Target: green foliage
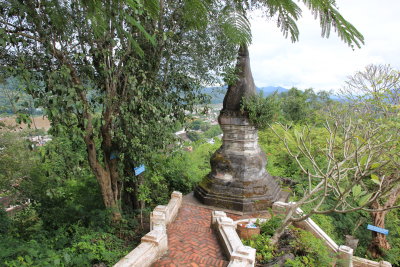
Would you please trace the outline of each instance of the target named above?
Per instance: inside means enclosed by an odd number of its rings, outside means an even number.
[[[14,77],[0,77],[0,78],[7,78],[0,82],[0,116],[2,113],[9,114],[15,114],[19,116],[37,115],[42,114],[41,110],[37,110],[34,106],[32,97],[28,94],[25,91],[24,83],[18,79]]]
[[[304,91],[299,90],[296,88],[291,88],[288,92],[284,92],[279,95],[281,99],[282,114],[284,119],[297,123],[317,123],[321,124],[325,121],[322,118],[322,123],[320,122],[321,118],[321,110],[325,109],[334,103],[330,98],[329,92],[322,91],[315,93],[312,89],[308,89]]]
[[[331,29],[334,28],[340,38],[347,44],[352,47],[355,46],[360,47],[364,42],[364,38],[356,28],[346,20],[343,17],[339,12],[335,2],[333,1],[305,0],[307,1],[303,1],[306,6],[314,15],[315,19],[319,18],[320,22],[322,37],[329,37]],[[285,37],[290,36],[292,42],[298,41],[299,30],[296,24],[297,20],[302,16],[302,9],[292,0],[283,1],[275,0],[256,0],[249,3],[246,2],[239,4],[241,8],[254,9],[259,9],[264,12],[267,18],[275,17],[277,22],[277,26],[281,31]],[[237,3],[237,1],[233,1],[233,3]]]
[[[0,207],[0,236],[5,233],[8,232],[9,228],[11,224],[11,221],[7,215],[7,214],[3,206],[1,204]]]
[[[192,142],[198,141],[202,138],[202,134],[198,132],[194,131],[188,131],[187,134],[188,138],[192,141],[194,141]]]
[[[325,267],[332,266],[333,259],[323,241],[315,237],[310,233],[301,229],[293,228],[290,230],[294,232],[295,238],[291,243],[292,248],[293,247],[296,258],[293,260],[287,260],[284,266],[300,266],[321,267]]]
[[[8,195],[15,196],[23,203],[28,197],[32,203],[25,204],[21,210],[7,215],[3,209],[0,210],[0,257],[1,266],[91,266],[97,263],[112,265],[129,252],[137,243],[138,239],[142,234],[135,218],[123,220],[117,225],[110,223],[109,211],[105,210],[97,184],[89,169],[85,155],[85,147],[80,139],[72,139],[65,137],[56,137],[44,146],[31,150],[25,144],[25,135],[16,133],[4,133],[4,138],[0,139],[3,145],[2,160],[15,157],[16,163],[1,167],[16,167],[20,174],[23,170],[23,177],[18,179],[18,186],[14,186],[14,190],[2,191]],[[30,164],[26,168],[21,164]]]
[[[250,44],[252,36],[251,34],[250,23],[245,13],[241,9],[234,5],[230,6],[227,0],[227,4],[223,11],[222,15],[220,18],[220,24],[223,30],[223,33],[228,37],[230,42],[237,44]]]
[[[68,228],[62,228],[52,234],[45,232],[36,234],[35,238],[27,241],[9,236],[3,236],[0,246],[0,259],[4,266],[16,267],[17,266],[91,266],[96,263],[104,263],[107,265],[112,265],[129,252],[130,247],[127,247],[124,241],[111,234],[106,232],[96,231],[76,225],[73,225]]]
[[[14,133],[5,131],[1,131],[0,134],[0,194],[10,195],[13,194],[16,198],[19,185],[26,180],[30,173],[32,167],[36,164],[38,159],[37,154],[29,150],[28,148],[30,144],[26,139],[27,138],[26,133],[28,132]],[[19,198],[15,201],[18,202]]]
[[[254,239],[244,240],[242,240],[243,244],[247,246],[249,246],[256,249],[256,258],[258,263],[266,263],[274,258],[274,254],[275,248],[274,246],[270,244],[270,236],[265,234],[259,234],[261,235],[257,235]]]
[[[388,236],[388,240],[392,248],[389,250],[385,252],[385,255],[384,260],[388,261],[393,264],[392,265],[396,266],[400,266],[400,213],[400,209],[389,211],[386,218],[386,223],[385,228],[390,229],[390,232]]]
[[[201,119],[196,119],[187,124],[187,125],[186,129],[191,129],[187,131],[187,135],[190,140],[194,142],[206,138],[210,139],[219,135],[223,132],[222,131],[219,125],[212,125],[208,122],[205,121]]]
[[[204,132],[204,134],[203,134],[205,138],[213,138],[223,133],[222,132],[222,131],[219,125],[212,125],[209,129]]]
[[[312,220],[330,237],[338,244],[344,244],[344,235],[346,235],[342,232],[338,232],[337,225],[342,222],[336,221],[332,216],[321,214],[315,214],[311,216]],[[354,228],[350,225],[348,225],[349,229]]]
[[[276,216],[271,213],[271,218],[266,221],[260,225],[260,230],[264,235],[271,236],[275,233],[275,231],[282,223],[282,219],[280,216]]]
[[[31,167],[30,172],[30,178],[23,181],[20,186],[23,196],[30,199],[44,224],[44,227],[48,229],[56,229],[61,226],[75,223],[79,221],[87,225],[94,223],[95,224],[105,226],[107,219],[107,211],[105,211],[101,199],[101,195],[97,183],[90,170],[85,155],[85,147],[83,143],[80,139],[70,139],[66,137],[59,137],[54,139],[39,149],[36,153],[40,153],[40,164]]]
[[[202,126],[206,123],[204,122],[200,119],[196,119],[192,121],[188,124],[187,128],[193,130],[200,130]]]
[[[199,142],[191,143],[192,147],[192,151],[179,151],[171,152],[168,154],[154,154],[151,161],[149,163],[148,168],[144,174],[146,179],[145,178],[143,186],[147,188],[149,203],[154,206],[160,203],[165,203],[169,201],[171,191],[177,190],[185,194],[193,191],[194,187],[200,182],[202,178],[210,172],[210,157],[221,144],[219,140],[215,144],[203,143]]]
[[[301,229],[292,226],[289,231],[290,235],[289,247],[289,251],[285,248],[285,252],[292,252],[295,256],[294,260],[289,259],[285,262],[285,266],[290,266],[294,267],[301,266],[307,266],[314,267],[331,266],[334,258],[329,252],[323,241],[315,237],[310,233]],[[259,264],[271,262],[275,257],[281,254],[276,246],[271,245],[270,237],[272,236],[281,223],[281,218],[274,216],[271,219],[261,224],[261,234],[249,240],[242,240],[245,245],[250,246],[256,249],[256,259]]]
[[[0,32],[0,39],[11,49],[0,49],[0,55],[4,60],[1,71],[6,76],[15,76],[23,82],[24,88],[35,100],[35,105],[43,107],[49,119],[53,124],[52,135],[68,134],[85,142],[85,157],[90,160],[89,165],[100,186],[113,182],[113,187],[102,187],[104,205],[113,210],[116,219],[120,217],[121,191],[126,180],[134,181],[130,169],[147,161],[155,151],[161,151],[174,142],[173,130],[177,122],[184,122],[185,112],[193,110],[196,105],[209,99],[200,91],[201,85],[218,82],[222,66],[234,60],[236,44],[223,34],[220,22],[221,7],[213,1],[163,1],[162,9],[157,1],[75,1],[71,3],[47,2],[37,6],[33,2],[10,0],[0,4],[1,27],[12,29]],[[16,33],[14,29],[22,25],[27,34]],[[111,160],[111,153],[118,153],[119,157]],[[175,45],[184,42],[190,45]]]
[[[253,96],[249,96],[242,99],[241,107],[241,111],[246,113],[249,117],[250,121],[259,129],[264,129],[268,127],[270,123],[277,119],[278,113],[280,108],[280,104],[278,100],[277,94],[275,93],[265,98],[263,96],[261,92],[259,95]]]

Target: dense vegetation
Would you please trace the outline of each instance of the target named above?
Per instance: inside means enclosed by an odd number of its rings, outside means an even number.
[[[251,41],[250,25],[247,18],[248,12],[259,8],[267,18],[277,18],[277,25],[285,36],[296,42],[300,33],[295,22],[301,17],[301,8],[292,1],[198,1],[147,0],[119,1],[56,1],[8,0],[0,3],[0,74],[2,94],[7,100],[0,112],[18,113],[17,121],[29,122],[36,108],[40,107],[52,123],[52,140],[43,147],[36,146],[27,140],[36,133],[32,131],[13,133],[0,129],[0,195],[11,198],[11,204],[21,205],[21,210],[6,214],[1,209],[0,218],[1,226],[0,263],[6,266],[88,266],[98,264],[111,265],[134,246],[143,232],[147,230],[146,214],[153,206],[166,202],[172,189],[188,193],[209,170],[209,157],[221,143],[211,144],[204,141],[220,133],[218,126],[210,126],[197,121],[186,122],[186,114],[209,98],[201,92],[201,86],[217,84],[223,78],[228,85],[236,79],[233,62],[239,46],[246,47]],[[316,94],[311,90],[303,92],[294,88],[287,93],[245,100],[243,109],[260,129],[275,121],[290,124],[289,135],[304,125],[313,125],[312,134],[322,146],[326,133],[320,128],[325,118],[321,111],[331,104],[326,94]],[[304,193],[303,187],[307,181],[295,161],[287,154],[270,128],[265,128],[260,134],[260,140],[270,159],[267,167],[271,173],[293,179],[295,200]],[[364,37],[339,14],[334,1],[306,1],[306,6],[320,21],[323,36],[329,36],[330,28],[335,29],[341,39],[350,46],[360,47]],[[186,151],[175,145],[177,141],[172,133],[186,123],[190,124],[193,151]],[[339,239],[347,230],[326,214],[314,216]],[[374,257],[385,257],[395,263],[398,237],[390,235],[394,249],[385,255],[373,247]],[[347,225],[354,225],[359,216],[341,215],[341,223],[348,221]],[[147,166],[143,175],[135,175],[132,168],[142,164]],[[359,254],[366,254],[369,249],[362,239]],[[353,194],[362,197],[366,188],[356,188]],[[389,171],[395,178],[392,165],[385,166],[381,171]],[[358,211],[367,220],[377,215]],[[398,214],[390,211],[391,222],[398,221]],[[397,125],[393,115],[392,120],[388,130]],[[317,162],[324,164],[324,158],[317,158]],[[379,176],[370,178],[379,183]],[[376,205],[394,204],[390,201]],[[386,241],[379,239],[379,246]],[[196,127],[205,133],[199,134]],[[390,110],[385,115],[394,113]]]
[[[32,131],[16,133],[1,132],[0,182],[2,195],[11,195],[15,204],[21,204],[30,199],[25,209],[10,216],[1,213],[2,226],[0,233],[2,238],[0,259],[7,266],[33,266],[56,265],[60,262],[66,266],[81,266],[94,264],[100,262],[111,264],[133,247],[147,228],[147,212],[155,206],[168,201],[170,192],[177,190],[187,194],[210,170],[209,159],[212,154],[222,143],[217,139],[215,144],[208,144],[205,137],[191,143],[183,143],[184,146],[192,146],[193,151],[186,151],[178,147],[172,147],[164,153],[154,153],[141,178],[142,182],[138,190],[140,204],[138,209],[125,211],[130,215],[118,224],[112,223],[101,200],[101,193],[98,188],[85,156],[85,146],[81,140],[70,135],[56,136],[43,147],[33,147],[25,137],[35,135]],[[324,146],[327,133],[322,126],[324,118],[323,109],[330,105],[343,105],[326,98],[318,97],[311,89],[304,92],[293,88],[287,93],[273,96],[278,107],[274,119],[291,125],[291,132],[299,131],[304,125],[313,125],[312,132],[315,143]],[[374,236],[366,228],[366,224],[373,224],[372,214],[365,211],[343,214],[313,215],[312,217],[338,244],[344,244],[346,235],[352,235],[360,240],[355,255],[372,258],[368,248]],[[295,160],[287,152],[284,145],[271,127],[259,131],[259,143],[267,154],[268,160],[267,169],[272,175],[291,178],[292,183],[293,201],[301,196],[308,182]],[[387,212],[385,228],[391,230],[387,240],[393,248],[379,257],[398,265],[400,242],[399,229],[400,213],[398,209]],[[290,110],[282,108],[287,101],[305,110],[296,120],[291,120]],[[187,121],[188,128],[210,129],[206,123],[197,120]],[[309,237],[299,234],[299,245],[305,242]],[[298,258],[293,261],[313,261],[311,254],[307,258]],[[274,253],[271,246],[269,253]]]
[[[260,235],[255,236],[247,240],[243,240],[244,244],[252,247],[256,249],[256,259],[259,264],[267,263],[271,266],[283,266],[298,267],[302,266],[317,267],[325,267],[332,266],[334,256],[329,254],[328,248],[324,246],[323,241],[315,237],[310,233],[301,229],[292,226],[285,230],[285,234],[281,239],[277,246],[271,245],[270,239],[282,221],[280,217],[272,215],[270,219],[263,223],[256,222],[260,228]]]
[[[81,140],[68,136],[56,136],[42,148],[26,139],[39,133],[32,130],[20,132],[9,132],[4,130],[0,132],[0,197],[10,197],[12,205],[23,205],[23,209],[7,215],[2,207],[0,214],[0,239],[0,266],[90,266],[97,263],[113,264],[135,247],[141,236],[148,231],[148,211],[158,204],[166,204],[173,189],[187,194],[209,170],[209,160],[211,153],[220,145],[219,141],[214,145],[201,141],[191,144],[194,148],[193,152],[184,151],[179,148],[165,153],[154,154],[151,161],[142,177],[143,182],[138,190],[143,209],[127,210],[124,219],[117,225],[110,220],[109,212],[102,202],[101,193],[91,172],[85,154],[85,147]]]

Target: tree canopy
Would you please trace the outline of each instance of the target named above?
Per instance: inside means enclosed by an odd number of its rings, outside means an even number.
[[[170,132],[175,121],[182,121],[186,112],[207,98],[199,92],[200,85],[215,84],[224,73],[228,73],[239,45],[248,45],[251,41],[250,25],[247,18],[248,12],[260,8],[268,18],[277,18],[277,25],[285,36],[290,36],[292,41],[297,41],[299,32],[296,23],[301,15],[301,8],[293,1],[276,1],[264,0],[245,2],[236,0],[222,1],[161,1],[155,0],[63,1],[8,0],[0,3],[0,72],[3,77],[15,76],[24,82],[24,90],[34,97],[36,106],[44,107],[51,122],[53,134],[67,132],[72,136],[82,136],[86,146],[89,164],[100,186],[105,206],[114,210],[115,219],[121,218],[120,200],[124,181],[133,180],[132,167],[145,163],[148,154],[163,148],[172,142]],[[302,1],[320,21],[323,36],[327,37],[333,27],[346,44],[359,46],[363,43],[363,36],[340,15],[334,1],[323,0],[317,1]]]

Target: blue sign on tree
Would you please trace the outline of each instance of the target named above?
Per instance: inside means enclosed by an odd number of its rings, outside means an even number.
[[[140,174],[145,171],[145,167],[144,165],[140,165],[140,166],[134,168],[134,173],[136,176]]]
[[[373,231],[386,235],[388,235],[389,231],[389,230],[375,226],[368,224],[367,229]]]

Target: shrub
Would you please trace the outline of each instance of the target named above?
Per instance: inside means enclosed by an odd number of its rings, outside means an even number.
[[[332,266],[333,259],[323,241],[313,236],[311,233],[298,228],[291,227],[291,232],[294,234],[295,238],[291,243],[296,257],[294,260],[287,260],[284,266],[302,266],[317,267]]]
[[[35,238],[28,241],[9,236],[4,236],[0,245],[0,262],[5,264],[0,266],[14,267],[25,266],[91,266],[97,263],[102,263],[111,266],[130,251],[135,245],[134,241],[127,246],[123,240],[110,233],[95,230],[77,225],[72,225],[65,228],[61,228],[53,232],[40,232],[36,233]]]
[[[247,113],[251,122],[259,129],[263,129],[268,127],[268,125],[276,119],[279,113],[280,105],[276,93],[264,98],[261,92],[259,95],[249,96],[242,99],[241,107],[241,111]]]
[[[0,205],[0,235],[7,233],[8,230],[10,225],[10,219],[8,217],[6,212],[1,204]]]
[[[268,235],[264,234],[260,234],[253,239],[246,240],[242,240],[243,244],[247,246],[249,246],[256,249],[256,258],[259,264],[260,263],[266,263],[273,259],[275,255],[274,254],[275,248],[274,246],[270,244],[270,238]]]
[[[277,228],[281,225],[282,221],[281,217],[272,215],[272,217],[268,220],[260,225],[260,230],[263,234],[268,236],[272,236]]]

